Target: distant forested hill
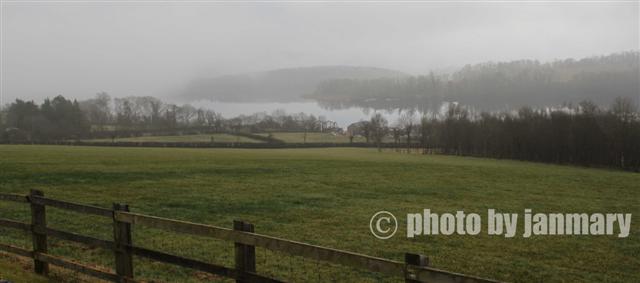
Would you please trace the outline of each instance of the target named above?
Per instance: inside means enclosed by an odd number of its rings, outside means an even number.
[[[443,101],[456,102],[486,110],[511,109],[523,106],[553,106],[567,102],[574,103],[589,99],[599,105],[609,105],[615,97],[628,97],[637,103],[640,95],[639,51],[612,54],[605,56],[584,58],[580,60],[569,59],[545,63],[536,61],[524,60],[501,63],[487,63],[467,66],[450,75],[432,75],[413,77],[369,79],[362,80],[342,79],[323,82],[310,97],[330,108],[340,108],[353,106],[380,109],[409,108],[415,107],[425,110],[437,108]]]
[[[317,67],[293,68],[246,74],[221,76],[212,78],[203,78],[192,81],[186,88],[183,95],[186,99],[195,100],[203,99],[230,102],[288,102],[302,100],[303,96],[312,94],[320,82],[337,79],[367,79],[408,77],[402,72],[378,68],[341,66],[320,66]]]

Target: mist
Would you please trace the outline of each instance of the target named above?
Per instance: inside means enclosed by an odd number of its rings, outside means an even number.
[[[18,98],[37,101],[60,94],[77,99],[87,99],[102,91],[117,97],[149,95],[175,101],[183,100],[181,90],[186,83],[198,78],[296,67],[338,65],[379,67],[415,75],[426,74],[432,70],[446,72],[472,63],[526,59],[546,61],[571,57],[576,58],[639,49],[638,3],[623,2],[605,3],[398,3],[163,3],[10,3],[2,3],[1,78],[2,105]]]

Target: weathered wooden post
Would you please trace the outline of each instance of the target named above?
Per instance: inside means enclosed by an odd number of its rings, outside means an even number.
[[[113,227],[115,248],[114,251],[115,256],[116,272],[120,282],[127,282],[127,279],[133,279],[133,271],[132,254],[129,247],[132,245],[131,228],[131,224],[116,220],[115,215],[117,211],[129,212],[129,207],[125,204],[113,203],[114,216],[113,221],[114,227]]]
[[[429,260],[427,256],[416,254],[406,253],[405,256],[405,262],[407,265],[420,266],[428,266],[429,264]],[[408,283],[415,283],[420,282],[418,279],[417,274],[413,273],[412,274],[408,268],[407,267],[407,272],[405,278],[405,282]]]
[[[255,247],[236,242],[234,243],[235,255],[235,268],[240,275],[235,282],[239,283],[243,283],[247,282],[242,275],[243,272],[249,272],[256,273],[256,260]],[[243,221],[234,220],[233,225],[233,229],[237,231],[250,232],[254,233],[254,225]]]
[[[34,253],[47,253],[47,236],[45,232],[46,228],[46,211],[44,205],[34,203],[34,199],[37,197],[43,197],[44,193],[39,190],[31,190],[29,198],[31,205],[30,204],[31,210],[32,238],[33,250]],[[37,274],[44,275],[48,275],[49,267],[48,263],[41,261],[34,257],[34,270]]]

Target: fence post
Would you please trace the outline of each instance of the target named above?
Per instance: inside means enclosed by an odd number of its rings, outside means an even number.
[[[416,254],[406,253],[405,256],[405,264],[407,265],[420,266],[428,266],[429,264],[429,260],[427,256]],[[408,283],[415,283],[420,282],[415,274],[411,273],[407,268],[407,272],[405,276],[405,282]]]
[[[236,281],[238,283],[243,283],[248,281],[243,278],[242,272],[249,272],[256,273],[256,261],[255,246],[252,246],[239,243],[234,243],[235,255],[235,268],[238,272],[239,276]],[[233,229],[237,231],[250,232],[254,233],[254,225],[243,221],[233,220]]]
[[[45,231],[46,227],[46,213],[45,206],[40,204],[35,204],[33,201],[34,197],[44,197],[43,191],[31,189],[29,201],[30,200],[32,232],[33,253],[47,253],[47,234],[36,232],[36,230],[41,231]],[[34,270],[37,274],[44,275],[48,275],[49,267],[48,263],[38,260],[34,258]]]
[[[132,245],[131,228],[131,224],[122,222],[116,220],[115,215],[115,211],[122,211],[129,212],[129,207],[125,204],[113,203],[114,216],[113,221],[114,241],[115,245],[114,249],[116,269],[116,273],[118,276],[120,282],[125,282],[129,279],[133,279],[133,271],[132,254],[128,246]]]

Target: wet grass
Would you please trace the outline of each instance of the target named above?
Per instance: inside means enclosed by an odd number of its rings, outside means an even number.
[[[486,235],[486,229],[478,236],[437,236],[406,239],[402,223],[396,236],[388,240],[379,240],[370,235],[369,218],[379,210],[390,210],[402,221],[407,213],[417,213],[428,207],[437,212],[473,211],[485,217],[487,208],[521,214],[526,207],[541,212],[622,212],[640,215],[640,174],[635,173],[510,161],[461,157],[412,155],[356,148],[247,150],[229,149],[114,148],[47,146],[4,146],[0,148],[0,191],[25,194],[32,188],[42,189],[49,197],[107,207],[113,202],[129,203],[134,212],[229,227],[234,219],[241,219],[254,223],[259,233],[399,260],[408,252],[428,255],[433,266],[452,271],[509,281],[576,282],[640,282],[640,256],[639,226],[632,219],[631,236],[622,239],[612,236],[548,236],[504,238]],[[258,250],[258,269],[284,280],[325,282],[333,279],[345,281],[376,281],[388,278]],[[134,227],[134,244],[231,266],[233,256],[231,243]],[[109,220],[51,209],[48,214],[51,226],[108,239],[112,236]],[[136,276],[171,282],[221,281],[221,279],[188,270],[136,259]],[[53,240],[52,251],[56,254],[78,259],[98,265],[112,266],[112,256],[107,252]],[[1,217],[29,221],[28,208],[0,201]],[[29,245],[28,235],[0,228],[0,241],[20,245]]]

